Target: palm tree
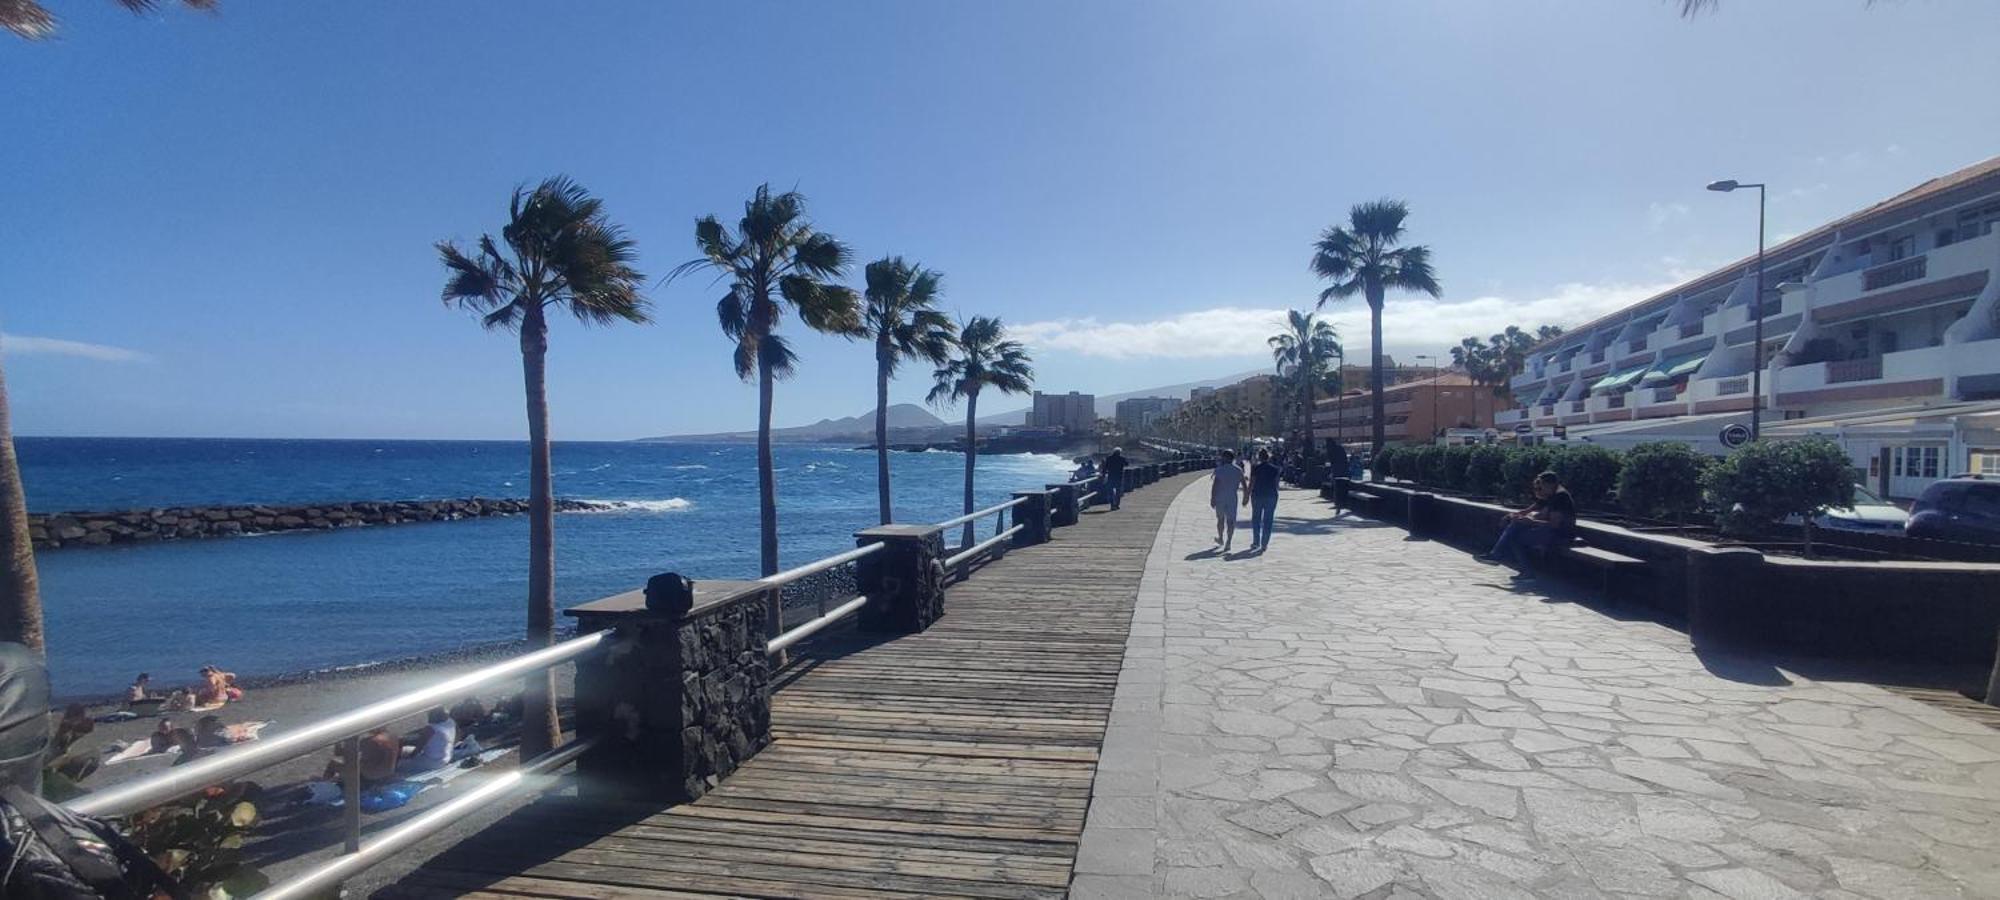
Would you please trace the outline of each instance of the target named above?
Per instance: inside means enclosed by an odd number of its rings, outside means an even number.
[[[1305,451],[1311,453],[1313,395],[1316,389],[1327,380],[1330,361],[1341,352],[1337,332],[1331,324],[1309,312],[1289,311],[1286,330],[1268,339],[1281,378],[1288,379],[1296,385],[1298,414],[1302,420],[1297,430],[1304,437]]]
[[[976,458],[976,410],[979,394],[989,387],[1005,394],[1028,393],[1032,388],[1034,375],[1030,365],[1032,361],[1019,342],[1006,339],[1003,323],[996,317],[973,316],[960,327],[956,343],[958,354],[934,371],[934,383],[926,401],[938,405],[964,400],[966,407],[963,513],[974,512],[974,469]],[[964,527],[964,545],[973,544],[974,530],[972,522]]]
[[[858,297],[852,289],[832,282],[847,272],[849,249],[833,236],[815,230],[805,216],[805,197],[795,191],[774,195],[766,183],[755,190],[734,233],[712,215],[696,220],[695,237],[701,256],[676,268],[670,278],[706,268],[730,284],[716,307],[722,331],[735,342],[734,368],[745,382],[755,376],[759,394],[757,457],[759,476],[761,574],[768,576],[778,572],[778,535],[771,424],[775,380],[792,376],[798,359],[785,338],[775,333],[785,307],[789,306],[809,329],[851,337],[866,336]]]
[[[878,468],[878,493],[880,524],[892,522],[887,416],[889,383],[903,359],[922,360],[940,366],[949,360],[955,334],[955,324],[934,306],[941,292],[941,274],[906,262],[900,257],[889,257],[866,265],[864,324],[874,339],[877,371],[875,432]]]
[[[1436,298],[1441,292],[1430,263],[1430,250],[1423,246],[1401,247],[1408,208],[1402,201],[1385,199],[1353,206],[1346,226],[1330,226],[1316,242],[1311,267],[1318,277],[1334,282],[1319,295],[1319,304],[1363,294],[1371,312],[1371,460],[1379,455],[1385,443],[1382,323],[1384,296],[1389,289],[1420,291]]]
[[[0,373],[0,641],[21,643],[39,652],[43,647],[43,624],[38,592],[38,578],[28,524],[25,498],[12,438],[5,388],[4,373]]]
[[[37,0],[0,0],[0,26],[26,39],[37,40],[54,35],[57,19]],[[134,13],[144,13],[158,6],[158,0],[116,0],[119,4]],[[213,10],[217,0],[179,0],[182,4],[192,9]]]
[[[554,594],[553,495],[551,480],[549,420],[545,378],[548,311],[565,309],[584,324],[647,323],[647,301],[638,293],[644,277],[633,267],[635,244],[603,214],[601,202],[569,178],[560,176],[546,180],[532,190],[516,188],[509,209],[509,222],[501,231],[505,254],[490,234],[482,236],[474,252],[446,241],[435,244],[449,275],[441,296],[446,304],[482,313],[484,327],[516,331],[522,353],[530,449],[530,541],[527,635],[531,647],[552,644],[555,617]],[[553,675],[547,671],[527,677],[523,698],[522,758],[530,758],[552,749],[560,735],[553,694]]]

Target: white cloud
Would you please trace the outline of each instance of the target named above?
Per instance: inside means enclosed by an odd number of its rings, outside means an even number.
[[[1269,353],[1266,340],[1281,329],[1286,310],[1274,307],[1228,306],[1177,314],[1163,319],[1135,322],[1103,322],[1094,317],[1034,322],[1009,328],[1013,335],[1036,350],[1112,359],[1185,359],[1259,357]],[[1673,287],[1679,280],[1655,284],[1563,284],[1545,296],[1527,298],[1491,295],[1453,302],[1406,296],[1390,296],[1385,306],[1383,327],[1386,347],[1429,350],[1456,345],[1463,336],[1487,336],[1513,324],[1530,329],[1549,323],[1571,328],[1626,307]],[[1366,303],[1358,298],[1331,304],[1320,312],[1338,328],[1351,359],[1367,352],[1370,318]]]
[[[68,356],[108,362],[148,362],[153,358],[142,352],[115,346],[62,339],[10,334],[0,334],[0,352],[9,355],[45,355]]]
[[[1688,204],[1681,202],[1671,202],[1667,203],[1653,202],[1648,204],[1648,221],[1652,230],[1658,231],[1668,224],[1691,216],[1692,210]]]

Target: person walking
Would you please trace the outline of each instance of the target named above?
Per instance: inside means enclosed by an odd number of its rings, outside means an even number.
[[[1123,491],[1123,484],[1127,461],[1122,452],[1122,447],[1116,447],[1103,461],[1098,471],[1104,476],[1102,491],[1106,495],[1111,511],[1119,510]]]
[[[1225,449],[1220,452],[1211,476],[1211,507],[1215,511],[1217,532],[1216,542],[1225,553],[1229,551],[1237,521],[1237,507],[1245,479],[1244,471],[1236,462],[1235,451]]]
[[[1250,471],[1250,489],[1246,499],[1251,507],[1252,551],[1268,550],[1279,493],[1281,469],[1273,462],[1269,450],[1258,450],[1255,464]]]

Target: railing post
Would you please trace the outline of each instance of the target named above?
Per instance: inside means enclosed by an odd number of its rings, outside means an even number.
[[[1014,519],[1023,529],[1015,535],[1015,546],[1023,546],[1044,543],[1050,539],[1051,529],[1051,514],[1050,493],[1046,491],[1016,491],[1012,496],[1022,502],[1013,508]]]
[[[578,737],[598,742],[578,759],[579,791],[583,797],[678,803],[700,798],[770,742],[771,665],[765,652],[770,635],[768,609],[779,589],[745,581],[696,581],[693,607],[684,614],[647,610],[642,592],[630,592],[569,609],[581,634],[616,628],[625,639],[578,660],[576,680],[576,725]]]
[[[1054,527],[1067,527],[1077,524],[1080,510],[1078,501],[1079,491],[1076,485],[1068,483],[1046,485],[1053,498],[1052,523]]]
[[[858,590],[870,599],[861,614],[861,627],[875,632],[914,633],[923,631],[944,614],[946,573],[943,561],[946,557],[941,529],[933,525],[885,525],[856,532],[857,546],[884,544],[886,548],[855,561]]]

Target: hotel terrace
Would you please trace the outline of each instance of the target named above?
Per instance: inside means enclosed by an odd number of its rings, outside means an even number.
[[[1750,421],[1754,368],[1762,362],[1763,436],[1776,439],[1818,434],[1840,440],[1878,493],[1908,499],[1933,480],[1969,471],[2000,474],[2000,277],[2000,156],[1941,177],[1766,250],[1763,281],[1764,347],[1755,348],[1755,259],[1741,260],[1537,346],[1525,370],[1509,382],[1519,408],[1500,411],[1494,424],[1524,437],[1549,439],[1561,425],[1567,439],[1624,448],[1645,441],[1682,440],[1712,452],[1724,452],[1723,430]]]

